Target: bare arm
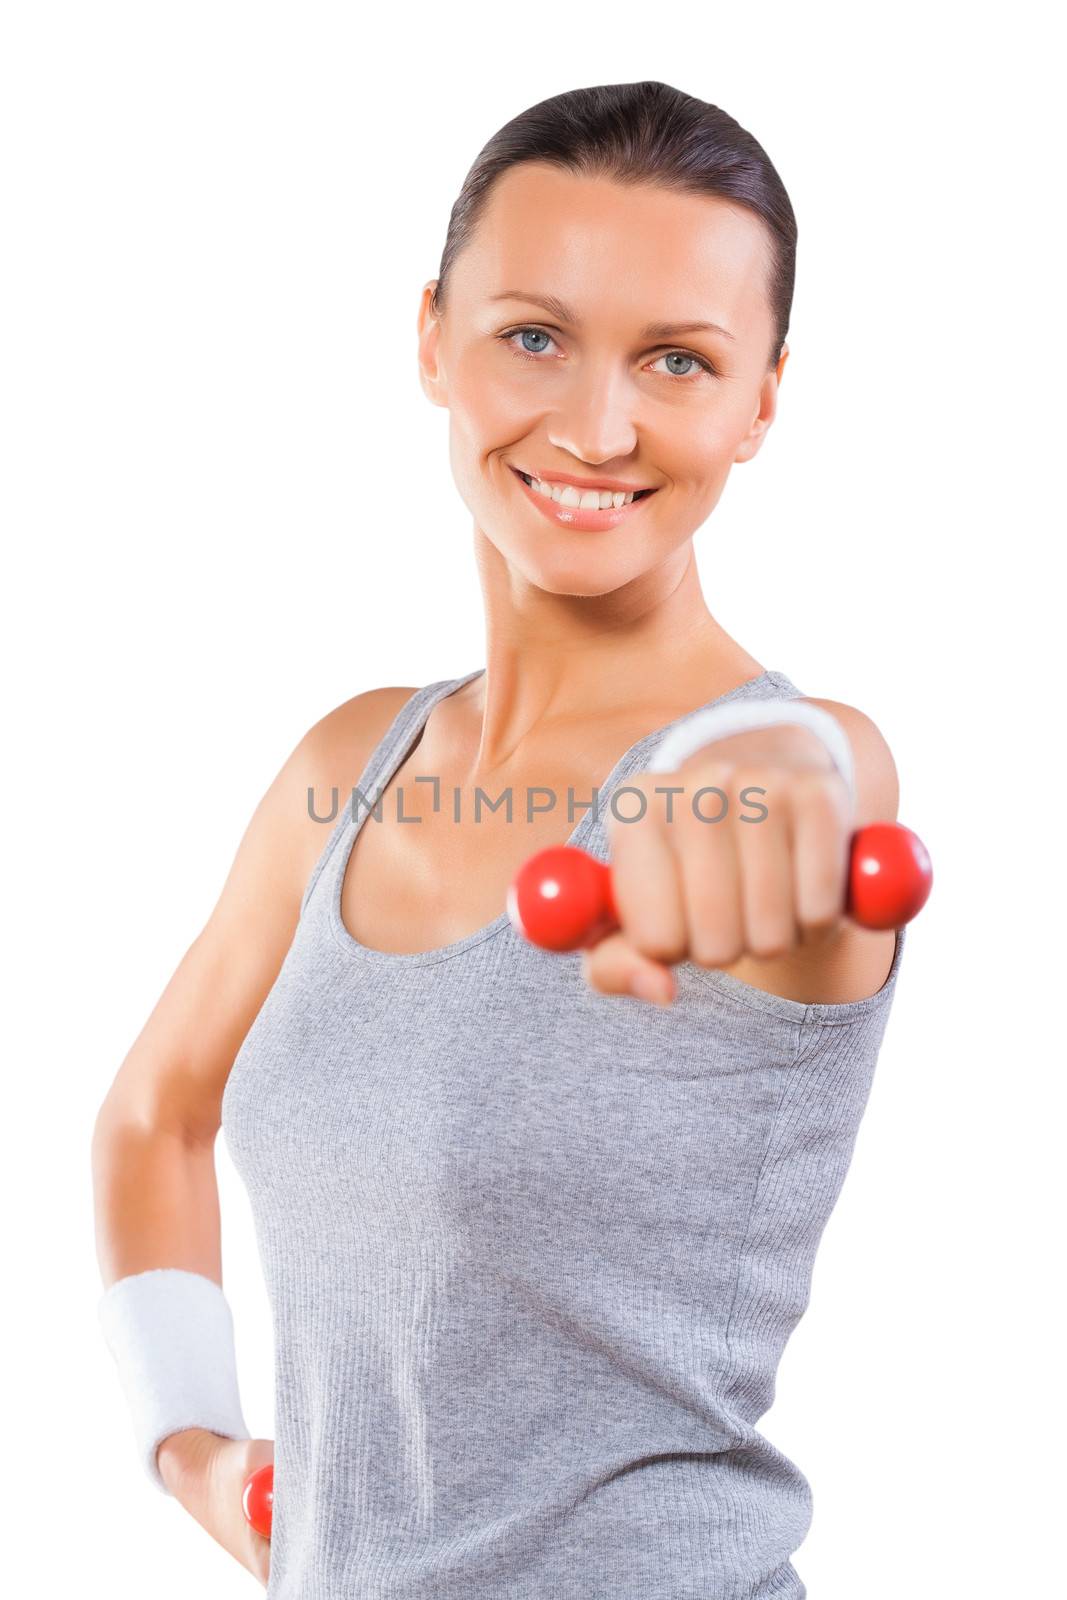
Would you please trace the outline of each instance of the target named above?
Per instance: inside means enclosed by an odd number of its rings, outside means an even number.
[[[91,1148],[97,1252],[105,1288],[125,1276],[164,1266],[198,1272],[222,1284],[219,1204],[214,1158],[223,1093],[232,1062],[278,973],[296,929],[303,890],[330,831],[308,815],[307,790],[313,785],[320,796],[335,784],[344,792],[358,779],[367,755],[412,689],[385,688],[354,697],[314,725],[294,749],[257,806],[245,832],[214,910],[182,959],[120,1067],[96,1117]],[[157,1459],[164,1472],[164,1449]]]

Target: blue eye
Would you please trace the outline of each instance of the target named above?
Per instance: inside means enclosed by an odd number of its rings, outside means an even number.
[[[532,325],[524,325],[495,335],[498,339],[509,347],[521,359],[536,360],[545,353],[545,343],[532,350],[525,343],[527,338],[555,343],[545,330]],[[709,376],[718,376],[717,370],[709,361],[690,352],[675,350],[654,359],[687,362]],[[672,376],[688,382],[698,381],[692,372],[674,372],[655,374]],[[523,341],[521,346],[514,343],[517,338]]]
[[[656,358],[657,360],[689,362],[709,373],[714,374],[714,370],[708,362],[692,354],[680,350],[669,352],[663,356]],[[675,372],[671,374],[683,378],[690,376],[689,372]]]
[[[544,330],[531,326],[518,328],[497,336],[503,341],[508,344],[520,355],[535,355],[542,354],[544,350],[543,345],[536,350],[532,350],[512,345],[511,341],[520,335],[524,338],[529,335],[535,338],[554,342]]]

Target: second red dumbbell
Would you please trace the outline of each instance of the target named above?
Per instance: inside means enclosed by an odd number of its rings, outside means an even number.
[[[256,1532],[269,1539],[272,1531],[273,1496],[273,1463],[268,1463],[249,1474],[245,1479],[242,1496],[242,1506],[246,1519]]]

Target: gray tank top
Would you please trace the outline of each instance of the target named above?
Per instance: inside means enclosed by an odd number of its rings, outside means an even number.
[[[805,1004],[763,992],[720,971],[679,964],[672,1007],[592,992],[580,974],[580,956],[545,953],[516,935],[506,915],[442,948],[398,955],[365,947],[348,932],[339,913],[344,870],[357,833],[438,703],[483,669],[418,689],[396,715],[357,783],[368,804],[345,802],[307,885],[292,946],[231,1067],[221,1108],[225,1142],[250,1198],[272,1312],[275,1358],[275,1500],[268,1600],[696,1600],[760,1600],[807,1595],[790,1559],[809,1529],[813,1505],[807,1479],[755,1426],[773,1400],[779,1356],[807,1304],[815,1252],[849,1165],[902,959],[903,932],[886,983],[874,996],[845,1004]],[[618,761],[568,840],[606,861],[608,801],[684,716],[639,740]],[[767,671],[713,702],[795,697],[801,693],[782,673]]]

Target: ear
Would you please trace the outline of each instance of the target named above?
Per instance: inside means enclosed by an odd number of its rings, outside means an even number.
[[[440,318],[433,310],[431,302],[438,280],[434,279],[423,286],[418,316],[418,356],[420,383],[424,391],[434,405],[447,406],[446,386],[439,359]]]
[[[753,458],[761,446],[765,436],[776,415],[778,390],[789,353],[788,346],[784,344],[775,370],[766,374],[761,385],[757,412],[748,431],[740,443],[733,458],[735,462],[744,462]]]

